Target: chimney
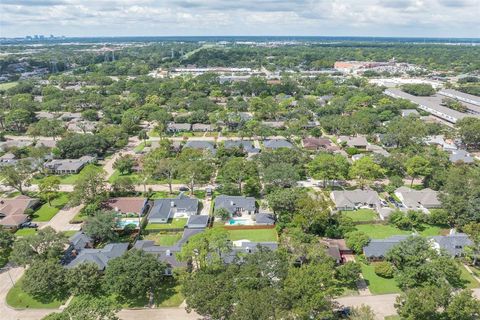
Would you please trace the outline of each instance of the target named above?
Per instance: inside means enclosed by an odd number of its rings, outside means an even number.
[[[166,256],[171,256],[171,252],[168,248],[166,251]]]
[[[230,202],[231,207],[232,206],[234,206],[234,203],[232,199]]]
[[[175,202],[173,201],[171,201],[170,204],[171,207],[175,207]]]

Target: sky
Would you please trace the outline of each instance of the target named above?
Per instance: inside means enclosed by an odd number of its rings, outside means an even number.
[[[480,0],[13,0],[12,0],[0,0],[0,37],[21,37],[34,34],[76,36],[216,36],[239,35],[251,36],[260,35],[317,36],[378,36],[431,37],[480,37]]]

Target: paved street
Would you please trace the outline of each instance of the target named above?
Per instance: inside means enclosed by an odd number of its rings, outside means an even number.
[[[195,313],[187,313],[184,308],[163,308],[159,309],[153,309],[131,310],[123,310],[118,313],[118,316],[123,320],[186,320],[194,320],[202,318]]]

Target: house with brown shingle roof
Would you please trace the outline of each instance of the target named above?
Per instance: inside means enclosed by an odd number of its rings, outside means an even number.
[[[147,211],[148,207],[148,202],[146,198],[138,197],[119,197],[115,198],[111,198],[104,203],[105,208],[122,214],[130,214],[143,215]]]
[[[36,208],[40,202],[38,199],[31,198],[24,195],[20,195],[11,199],[0,199],[0,225],[6,228],[17,228],[21,224],[28,220],[27,210]]]
[[[338,147],[333,144],[331,140],[327,138],[307,137],[302,140],[302,145],[304,149],[319,151],[319,150],[332,151],[332,152],[339,149]]]

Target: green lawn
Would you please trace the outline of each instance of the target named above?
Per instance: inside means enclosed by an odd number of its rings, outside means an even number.
[[[363,225],[355,225],[356,229],[365,233],[372,239],[382,239],[390,237],[396,235],[408,235],[412,234],[412,231],[401,230],[392,225],[372,224],[367,224]]]
[[[469,273],[463,265],[459,263],[459,267],[460,267],[462,273],[461,275],[461,279],[465,281],[466,285],[467,288],[470,289],[478,288],[480,287],[480,283]]]
[[[65,302],[67,298],[61,299],[51,299],[45,298],[45,300],[41,299],[37,299],[26,293],[22,288],[22,279],[21,279],[11,288],[6,297],[6,301],[8,305],[14,308],[24,309],[28,308],[43,309],[57,309]]]
[[[244,239],[249,240],[253,242],[276,242],[278,237],[276,230],[274,229],[267,229],[233,230],[228,230],[230,237],[232,241],[242,240]]]
[[[374,211],[370,209],[358,209],[360,210],[348,211],[342,211],[342,214],[346,216],[351,218],[354,221],[373,221],[377,219],[378,218],[378,214]]]
[[[424,225],[424,229],[419,231],[419,233],[423,236],[428,237],[442,235],[448,235],[449,230],[448,227],[448,226],[428,225]]]
[[[147,141],[146,143],[144,142],[142,142],[134,148],[134,152],[137,153],[141,152],[146,146],[151,146],[151,142]]]
[[[59,193],[55,198],[51,200],[51,207],[48,202],[41,206],[38,210],[34,212],[33,217],[33,221],[39,222],[43,222],[50,221],[58,212],[62,208],[69,202],[69,198],[67,193]]]
[[[77,174],[59,175],[58,174],[59,181],[60,179],[60,184],[73,184],[81,177],[81,173]],[[32,179],[32,184],[38,184],[43,181],[43,179],[46,177],[42,177],[40,178],[36,178]]]
[[[36,229],[32,228],[22,228],[24,229],[20,229],[15,232],[15,235],[18,236],[22,237],[23,236],[27,236],[35,234],[37,231]]]
[[[171,278],[167,278],[159,288],[158,294],[155,295],[155,302],[157,306],[161,308],[172,307],[178,307],[182,303],[185,298],[181,292],[181,286],[177,280],[173,277],[169,277]]]
[[[7,90],[17,85],[19,83],[15,81],[16,82],[12,82],[0,83],[0,90]]]
[[[171,222],[165,224],[155,223],[150,223],[146,226],[145,230],[152,230],[171,229],[183,228],[186,224],[188,219],[186,218],[177,218],[179,219],[174,219],[170,221]]]
[[[383,278],[374,273],[374,268],[375,262],[368,265],[361,262],[360,263],[363,277],[367,283],[368,287],[372,294],[380,294],[397,293],[401,292],[397,285],[395,280],[393,278],[391,279]]]
[[[74,235],[74,234],[78,232],[79,231],[74,230],[70,230],[68,231],[62,231],[62,232],[65,236],[69,238],[70,237]]]
[[[182,237],[182,233],[181,232],[175,233],[156,232],[152,232],[144,236],[145,241],[146,240],[152,240],[154,241],[156,245],[163,246],[171,246],[178,242],[181,238]]]

